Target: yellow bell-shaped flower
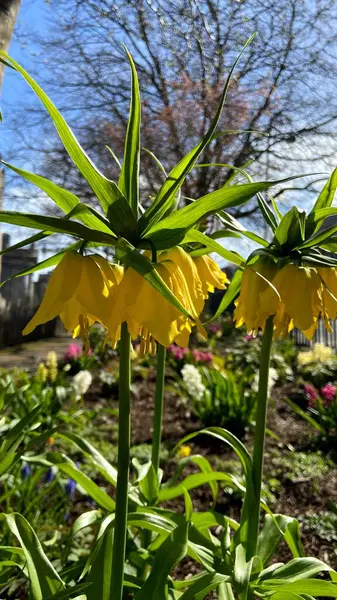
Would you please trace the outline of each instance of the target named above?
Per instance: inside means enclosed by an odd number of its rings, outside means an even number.
[[[325,267],[323,268],[318,268],[317,271],[321,279],[322,283],[322,294],[323,314],[326,324],[331,319],[336,319],[337,315],[337,269],[330,267]],[[331,326],[329,322],[330,327],[327,328],[329,329]]]
[[[174,342],[184,346],[188,345],[189,338],[193,325],[197,324],[199,330],[206,336],[205,331],[198,319],[204,305],[205,296],[197,268],[189,254],[177,247],[160,253],[155,268],[167,285],[194,320],[189,319],[160,294],[148,281],[131,268],[127,269],[123,279],[112,299],[110,319],[107,324],[109,337],[113,343],[117,341],[121,323],[126,320],[130,334],[134,338],[141,337],[141,353],[155,352],[155,341],[167,347]]]
[[[276,271],[276,267],[274,263],[268,260],[260,259],[251,266],[247,266],[242,275],[241,288],[239,297],[236,303],[236,308],[234,312],[234,319],[236,322],[236,327],[240,327],[245,323],[248,333],[256,335],[259,328],[264,329],[266,318],[261,312],[261,294],[270,287],[268,282],[272,281]]]
[[[229,283],[226,273],[222,272],[218,264],[207,255],[203,255],[198,257],[194,257],[193,260],[194,263],[197,268],[198,274],[201,282],[202,288],[203,293],[205,298],[208,298],[210,291],[212,294],[215,290],[215,288],[220,289],[225,289],[227,284]]]
[[[117,265],[113,266],[100,256],[83,256],[75,252],[67,252],[53,272],[47,286],[46,291],[40,306],[35,314],[23,331],[24,336],[28,334],[39,325],[51,320],[59,315],[66,329],[72,332],[74,337],[80,335],[88,348],[88,328],[96,321],[104,324],[108,319],[110,307],[109,299],[113,288],[117,286],[123,276],[123,269]]]
[[[317,327],[318,317],[322,311],[322,288],[321,281],[316,269],[307,267],[300,266],[290,263],[279,270],[271,282],[278,292],[279,297],[271,286],[261,294],[261,306],[260,315],[263,320],[274,314],[275,337],[285,337],[295,327],[301,330],[308,340],[312,338]]]

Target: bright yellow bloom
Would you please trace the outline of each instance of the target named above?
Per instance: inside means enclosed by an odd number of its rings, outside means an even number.
[[[178,453],[178,458],[180,459],[185,458],[190,456],[192,452],[192,450],[191,446],[187,445],[183,445],[179,448]]]
[[[98,255],[88,256],[83,256],[75,252],[67,252],[54,270],[48,283],[44,297],[40,306],[35,314],[23,331],[24,335],[29,334],[35,327],[52,319],[59,315],[66,329],[73,332],[73,337],[80,335],[88,349],[88,328],[96,321],[103,323],[107,321],[110,309],[109,297],[113,288],[117,286],[123,276],[123,268],[111,265],[104,259]]]
[[[322,294],[323,316],[327,325],[327,319],[335,319],[337,316],[337,268],[324,267],[326,268],[318,268],[317,271],[321,279],[322,283]],[[329,325],[327,329],[330,329]]]
[[[218,264],[214,261],[207,255],[202,256],[193,258],[194,264],[196,265],[199,277],[201,282],[203,294],[207,299],[210,291],[212,294],[215,290],[215,288],[224,289],[229,282],[226,273],[222,272]]]
[[[124,277],[112,299],[110,320],[107,324],[109,337],[114,344],[119,338],[120,325],[123,321],[127,322],[129,332],[134,339],[140,336],[141,340],[140,353],[155,352],[155,341],[167,347],[174,342],[183,346],[187,346],[193,325],[197,324],[198,329],[206,336],[206,332],[199,322],[198,318],[204,306],[205,295],[195,262],[183,249],[178,247],[160,253],[155,268],[164,281],[180,302],[193,318],[194,322],[183,314],[168,301],[145,279],[131,268],[127,270]],[[218,284],[213,277],[212,285]]]
[[[266,320],[269,316],[274,315],[275,333],[276,337],[285,337],[295,327],[301,330],[308,340],[312,338],[317,327],[318,318],[322,310],[321,281],[316,269],[306,267],[298,266],[294,264],[288,264],[278,271],[272,282],[279,294],[279,297],[271,286],[261,294],[261,321]]]
[[[270,261],[266,261],[262,259],[258,261],[244,270],[241,283],[241,288],[239,297],[236,303],[236,308],[234,314],[234,319],[236,322],[236,327],[240,327],[245,323],[248,333],[256,334],[259,328],[264,328],[266,317],[261,314],[261,294],[266,291],[269,286],[268,281],[272,280],[276,271],[276,266]]]

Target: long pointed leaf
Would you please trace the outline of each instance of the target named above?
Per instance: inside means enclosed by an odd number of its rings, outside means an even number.
[[[226,208],[237,206],[243,204],[255,196],[258,192],[266,190],[284,180],[269,182],[257,182],[232,186],[228,188],[224,187],[199,199],[168,216],[150,228],[144,236],[144,240],[150,240],[155,245],[157,249],[164,249],[180,243],[188,231],[201,220],[207,216],[218,212]]]
[[[6,166],[11,169],[25,179],[38,187],[46,193],[57,205],[63,212],[68,213],[80,202],[76,195],[68,191],[47,179],[39,175],[34,174],[14,166],[4,161],[0,161]],[[86,225],[91,228],[100,230],[105,232],[111,234],[110,228],[103,224],[102,221],[92,214],[84,213],[79,215],[79,219]]]
[[[8,526],[11,531],[16,537],[25,555],[29,577],[31,596],[32,600],[41,600],[61,590],[65,587],[59,576],[45,554],[39,541],[34,531],[24,517],[16,512],[11,514],[2,514],[1,518],[6,520]]]
[[[110,210],[109,220],[113,223],[115,218],[116,230],[124,229],[126,224],[131,225],[135,225],[135,221],[134,216],[126,200],[117,186],[114,182],[108,179],[98,170],[77,140],[75,136],[63,117],[47,95],[27,72],[13,59],[4,52],[0,50],[0,61],[18,71],[27,82],[36,94],[49,113],[53,121],[62,142],[69,155],[81,173],[87,181],[100,202],[104,211],[108,214]],[[111,209],[115,202],[119,207]]]
[[[0,222],[3,222],[29,228],[44,230],[51,232],[67,234],[79,237],[84,240],[99,242],[103,244],[112,245],[116,244],[116,237],[114,237],[112,233],[108,234],[102,231],[92,229],[74,221],[71,221],[64,218],[50,217],[42,215],[28,214],[22,213],[15,211],[0,211]]]
[[[119,188],[130,205],[137,219],[138,214],[139,192],[139,172],[140,150],[140,131],[141,109],[139,86],[137,72],[132,58],[126,47],[125,48],[131,68],[132,80],[132,91],[130,107],[130,111],[125,142],[124,157],[119,182]]]
[[[337,167],[333,172],[324,186],[315,203],[311,212],[313,212],[319,209],[328,208],[332,205],[337,186]]]
[[[175,204],[175,194],[180,188],[189,172],[191,171],[202,152],[212,139],[223,109],[226,99],[231,79],[235,69],[244,51],[254,38],[256,34],[253,34],[247,41],[232,67],[227,78],[224,89],[218,109],[209,129],[200,143],[192,150],[172,169],[163,185],[160,189],[153,203],[145,212],[142,216],[139,223],[140,229],[144,234],[168,212]]]
[[[215,252],[223,258],[230,262],[240,266],[244,264],[245,260],[240,255],[230,251],[225,248],[217,242],[205,234],[201,232],[196,229],[191,229],[186,235],[183,242],[197,242],[205,246],[210,252]]]

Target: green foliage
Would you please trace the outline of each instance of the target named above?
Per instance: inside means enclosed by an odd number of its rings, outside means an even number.
[[[245,374],[238,378],[231,372],[223,372],[213,368],[209,369],[205,367],[200,369],[202,376],[202,383],[205,388],[203,395],[199,397],[195,394],[190,394],[190,399],[195,413],[205,427],[216,425],[227,428],[240,437],[244,435],[251,424],[255,414],[256,393],[250,389],[250,381]]]

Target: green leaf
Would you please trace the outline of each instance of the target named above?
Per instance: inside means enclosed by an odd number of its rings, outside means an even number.
[[[305,226],[305,213],[301,214],[297,207],[292,207],[284,216],[275,231],[274,238],[274,242],[281,247],[289,247],[291,248],[299,244],[304,240],[305,234],[304,228]]]
[[[185,557],[187,550],[187,540],[189,525],[187,521],[173,530],[156,553],[150,575],[135,596],[135,600],[163,600],[166,596],[166,592],[168,577],[175,566]]]
[[[273,579],[292,582],[310,578],[321,572],[328,571],[334,571],[331,567],[319,559],[312,557],[305,557],[301,558],[296,558],[284,565],[280,566],[274,570],[268,580],[270,581]],[[260,578],[259,582],[264,579]]]
[[[233,573],[234,579],[234,585],[236,592],[237,590],[239,600],[247,600],[247,596],[249,587],[249,583],[253,564],[253,557],[248,563],[246,560],[246,553],[244,547],[240,543],[235,549],[235,561]]]
[[[0,252],[0,256],[17,249],[19,249],[28,245],[32,244],[45,238],[51,235],[50,233],[44,232],[40,232],[42,233],[35,234],[13,245],[3,249]]]
[[[302,580],[282,585],[282,580],[274,583],[273,581],[266,582],[259,588],[266,591],[287,592],[302,594],[308,594],[316,596],[322,596],[334,598],[337,598],[337,586],[332,583],[316,579],[302,579]]]
[[[98,540],[98,544],[88,577],[88,579],[92,584],[86,593],[87,597],[87,600],[102,600],[113,600],[112,592],[113,570],[113,538],[114,532],[113,527],[107,527],[100,539]]]
[[[269,242],[260,236],[253,232],[249,231],[236,219],[231,215],[225,212],[226,211],[221,211],[218,216],[222,223],[231,231],[233,230],[238,232],[240,236],[244,236],[261,245],[265,247],[269,247]]]
[[[245,260],[238,254],[230,251],[225,248],[220,244],[205,234],[200,232],[196,229],[191,229],[186,235],[182,243],[197,242],[205,246],[209,252],[215,252],[223,258],[230,262],[240,266],[245,264]]]
[[[305,420],[313,427],[322,434],[324,432],[324,428],[320,425],[318,421],[316,420],[305,411],[300,408],[297,404],[293,402],[288,398],[284,398],[285,400],[288,404],[294,411],[294,412],[300,416]]]
[[[261,559],[264,565],[267,565],[273,556],[281,541],[285,536],[287,529],[294,519],[291,517],[283,515],[274,515],[272,516],[267,514],[265,517],[264,525],[259,535],[258,540],[257,554]],[[295,552],[298,556],[301,554]]]
[[[186,592],[181,596],[180,600],[202,600],[206,597],[208,593],[217,588],[222,583],[228,581],[229,577],[230,576],[217,573],[204,573],[199,579],[199,580],[192,584]]]
[[[36,462],[45,466],[50,466],[54,465],[61,471],[78,483],[85,491],[97,504],[99,506],[111,512],[115,511],[115,501],[101,488],[85,474],[77,468],[75,464],[68,457],[56,452],[52,452],[41,456],[25,456],[24,459],[28,462]]]
[[[73,585],[67,589],[47,597],[43,600],[63,600],[71,596],[73,600],[87,600],[87,595],[82,595],[74,597],[74,595],[90,587],[93,584],[90,582],[86,582],[74,585]]]
[[[271,229],[274,233],[275,232],[278,226],[277,218],[276,217],[273,211],[261,194],[257,194],[258,203],[261,213],[266,223]]]
[[[46,193],[57,205],[63,212],[68,213],[78,205],[80,201],[74,194],[43,177],[29,172],[14,166],[4,161],[0,161],[6,166],[11,169],[25,179],[38,187]],[[86,213],[84,213],[79,215],[79,219],[87,226],[91,228],[106,232],[111,235],[111,229],[107,226],[103,224],[101,220],[97,219],[95,215]]]
[[[195,473],[188,476],[179,484],[171,487],[163,488],[159,491],[158,500],[160,502],[165,502],[176,497],[184,495],[184,491],[196,488],[206,484],[211,484],[213,482],[222,481],[243,491],[246,490],[237,480],[233,475],[221,472],[213,472],[211,473]]]
[[[337,225],[333,225],[324,229],[320,229],[306,241],[296,247],[297,250],[301,250],[315,246],[320,246],[324,242],[329,241],[332,236],[337,232]]]
[[[140,150],[140,132],[141,110],[139,87],[137,72],[132,58],[126,47],[125,48],[131,68],[132,80],[132,90],[130,107],[130,111],[125,141],[124,156],[123,163],[118,184],[122,193],[129,203],[136,218],[138,217],[139,189],[139,172]]]
[[[106,214],[115,202],[118,206],[118,210],[113,209],[110,213],[109,220],[113,222],[112,217],[114,217],[118,223],[117,230],[120,226],[124,229],[126,224],[130,222],[134,223],[133,214],[129,212],[130,207],[115,183],[106,178],[95,166],[79,143],[75,136],[63,117],[51,101],[47,95],[27,72],[13,59],[4,52],[0,50],[0,61],[10,66],[20,73],[36,94],[49,113],[53,121],[62,142],[69,155],[79,170],[87,181],[97,197]]]
[[[167,518],[160,515],[155,514],[148,512],[144,508],[144,512],[139,509],[137,512],[128,514],[128,524],[131,526],[138,527],[143,529],[147,529],[156,533],[165,534],[169,535],[176,527],[176,524],[171,520]]]
[[[87,527],[96,524],[101,519],[102,515],[102,511],[96,509],[82,514],[76,519],[72,526],[69,534],[67,543],[63,552],[62,559],[63,563],[66,562],[69,552],[70,552],[74,537],[82,530]]]
[[[218,109],[209,129],[204,137],[199,144],[188,153],[170,172],[166,180],[161,187],[153,203],[145,212],[142,216],[139,223],[140,231],[144,234],[148,232],[164,215],[174,207],[176,201],[175,198],[176,192],[179,190],[188,174],[193,168],[199,157],[207,145],[211,142],[222,112],[225,103],[230,82],[235,69],[244,51],[254,38],[256,34],[254,33],[247,41],[231,69],[227,78]]]
[[[237,206],[246,202],[256,195],[257,192],[265,190],[279,182],[261,182],[237,185],[228,188],[224,187],[208,194],[168,216],[146,230],[142,236],[144,240],[150,240],[159,249],[169,248],[180,243],[184,238],[188,230],[210,214],[214,214],[226,208]]]
[[[213,469],[210,463],[204,456],[200,455],[193,455],[183,458],[179,461],[178,466],[172,478],[162,485],[162,489],[169,488],[173,486],[179,478],[183,470],[188,463],[192,463],[196,465],[200,468],[201,472],[207,474],[214,473]],[[214,503],[215,502],[218,494],[218,486],[216,481],[211,481],[210,486],[212,493]]]
[[[199,435],[205,434],[215,438],[228,444],[231,446],[239,458],[242,464],[245,474],[250,473],[252,464],[251,456],[250,455],[246,448],[239,439],[230,432],[222,428],[218,427],[209,427],[196,432],[194,432],[186,436],[181,440],[179,442],[175,448],[174,451],[178,449],[182,445],[188,441]]]
[[[26,560],[26,567],[28,574],[30,585],[30,597],[34,600],[43,600],[47,597],[58,592],[65,587],[61,579],[43,551],[41,544],[32,528],[23,516],[17,513],[10,514],[2,514],[1,518],[5,520],[10,530],[15,536],[24,552]]]
[[[331,206],[333,202],[335,193],[337,186],[337,167],[332,173],[328,180],[324,186],[315,203],[311,212],[321,209],[327,208]]]
[[[0,222],[3,222],[24,227],[43,230],[50,232],[61,233],[75,236],[84,240],[97,242],[102,244],[112,245],[116,245],[116,238],[112,233],[108,234],[102,231],[89,228],[79,223],[62,218],[31,214],[22,213],[15,211],[1,211],[0,216]]]
[[[238,269],[234,274],[230,283],[222,298],[218,308],[216,312],[212,318],[209,322],[213,321],[223,314],[223,313],[230,305],[235,299],[239,293],[241,285],[241,281],[243,273],[243,271]]]

